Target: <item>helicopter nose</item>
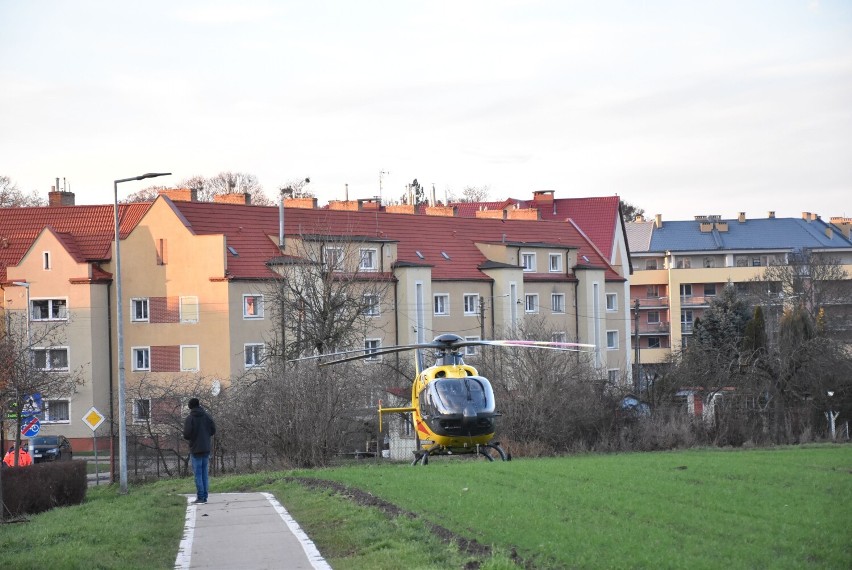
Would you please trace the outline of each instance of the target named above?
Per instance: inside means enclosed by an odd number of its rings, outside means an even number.
[[[477,413],[475,408],[470,405],[466,405],[463,411],[463,421],[468,422],[477,418]]]

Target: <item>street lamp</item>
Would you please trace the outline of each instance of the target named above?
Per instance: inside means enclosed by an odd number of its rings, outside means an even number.
[[[118,193],[118,183],[140,180],[162,176],[171,175],[171,173],[147,173],[134,177],[114,180],[114,210],[115,232],[115,257],[116,301],[118,368],[119,442],[120,480],[120,492],[126,494],[128,490],[127,481],[127,460],[125,382],[125,367],[123,339],[123,312],[120,243]]]
[[[834,395],[834,391],[827,391],[829,410],[824,414],[829,422],[830,434],[832,441],[836,441],[836,420],[839,415],[839,412],[835,412],[832,410],[831,399]]]

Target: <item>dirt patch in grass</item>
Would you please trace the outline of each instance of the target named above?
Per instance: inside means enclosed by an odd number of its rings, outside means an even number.
[[[378,509],[389,517],[404,517],[423,520],[432,533],[438,537],[441,541],[448,544],[453,543],[464,553],[484,559],[492,556],[492,548],[473,539],[466,538],[442,526],[429,522],[413,512],[403,509],[368,492],[334,481],[301,477],[286,477],[287,482],[294,482],[314,490],[332,491],[360,505]],[[517,553],[516,548],[512,547],[509,556],[517,566],[531,568],[533,567],[522,559]],[[466,564],[466,569],[474,570],[480,567],[480,562],[473,561]]]

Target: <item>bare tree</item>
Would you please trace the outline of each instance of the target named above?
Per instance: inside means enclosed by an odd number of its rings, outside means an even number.
[[[40,197],[36,191],[29,194],[24,193],[23,191],[19,190],[17,186],[8,176],[0,175],[0,207],[26,207],[43,206],[47,203]]]
[[[489,200],[490,187],[488,185],[474,186],[470,185],[464,187],[460,196],[457,196],[453,193],[449,193],[448,198],[448,202],[472,203],[481,202],[485,202]]]
[[[70,397],[83,381],[82,370],[71,370],[68,365],[68,353],[59,349],[41,348],[62,345],[62,325],[55,323],[43,324],[27,323],[27,315],[17,315],[7,312],[5,327],[0,333],[0,398],[2,417],[5,418],[7,413],[14,417],[16,449],[20,445],[21,429],[24,419],[24,410],[29,398],[36,394],[53,399]]]
[[[159,185],[153,185],[130,194],[119,202],[123,203],[152,202],[156,199],[160,191],[168,189],[170,187]]]
[[[279,189],[282,197],[297,198],[311,198],[315,195],[307,189],[307,185],[312,181],[307,177],[303,179],[292,179],[287,181],[280,185]]]
[[[274,205],[274,202],[265,194],[261,185],[254,175],[240,172],[224,171],[213,177],[206,179],[203,188],[200,189],[197,196],[200,201],[212,201],[213,196],[217,195],[235,193],[245,193],[250,195],[252,204],[259,205]]]

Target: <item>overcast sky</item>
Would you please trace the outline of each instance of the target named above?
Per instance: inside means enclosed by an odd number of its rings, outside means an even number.
[[[807,209],[826,217],[852,214],[852,3],[847,0],[687,1],[338,1],[25,1],[0,0],[0,175],[8,175],[23,190],[46,194],[59,176],[76,194],[77,204],[112,203],[114,180],[153,171],[173,172],[171,177],[120,185],[122,196],[155,183],[173,185],[193,175],[211,176],[226,170],[255,174],[271,198],[286,181],[308,177],[319,200],[342,199],[347,182],[351,199],[378,195],[381,171],[383,199],[398,199],[414,178],[441,197],[469,186],[489,186],[491,199],[528,198],[533,190],[553,189],[558,197],[617,195],[651,213],[678,220],[702,214],[796,216]]]

